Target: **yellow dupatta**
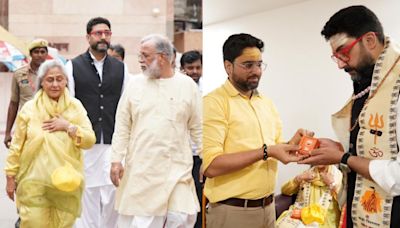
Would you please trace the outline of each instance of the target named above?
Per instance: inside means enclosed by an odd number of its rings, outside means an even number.
[[[10,154],[18,158],[8,159],[6,171],[10,171],[15,170],[18,186],[16,191],[17,199],[17,204],[23,204],[27,206],[42,207],[52,207],[69,212],[76,216],[80,214],[80,202],[83,189],[83,161],[81,148],[90,147],[95,143],[95,136],[85,110],[80,102],[70,96],[67,88],[57,101],[51,100],[43,90],[39,90],[31,101],[24,106],[19,115],[19,119],[16,126],[20,128],[16,130],[15,150],[10,148]],[[69,122],[78,126],[78,136],[84,138],[83,145],[79,144],[64,131],[49,132],[42,129],[43,122],[57,116],[61,116]],[[75,176],[75,181],[76,186],[71,187],[70,185],[63,189],[56,185],[52,179],[52,175],[63,167],[67,167]],[[66,184],[61,181],[61,185]],[[80,181],[76,181],[77,177]]]

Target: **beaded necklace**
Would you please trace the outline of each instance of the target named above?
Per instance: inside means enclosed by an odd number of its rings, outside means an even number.
[[[354,100],[358,99],[362,97],[366,94],[369,93],[369,92],[371,88],[371,86],[368,86],[367,88],[355,95],[353,95],[351,99]]]

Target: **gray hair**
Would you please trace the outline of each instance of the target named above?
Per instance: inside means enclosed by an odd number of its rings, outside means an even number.
[[[169,39],[164,36],[157,34],[151,34],[146,36],[139,42],[142,44],[147,42],[151,42],[154,44],[155,48],[158,53],[162,53],[166,55],[170,63],[172,62],[173,56],[174,50],[173,52],[174,47]]]
[[[67,71],[64,65],[61,61],[57,60],[46,60],[45,62],[41,64],[38,70],[36,82],[36,92],[42,88],[41,84],[45,75],[46,75],[49,70],[55,67],[58,67],[67,80],[67,86],[68,88],[69,81]]]

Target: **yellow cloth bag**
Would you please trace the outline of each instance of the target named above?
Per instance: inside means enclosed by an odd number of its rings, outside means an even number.
[[[54,170],[51,176],[51,180],[53,185],[58,189],[65,192],[70,192],[74,191],[80,186],[81,182],[81,176],[73,167],[70,163],[66,163],[65,165]]]
[[[301,220],[302,220],[304,224],[308,225],[314,222],[316,222],[320,224],[324,224],[325,220],[326,210],[319,205],[317,204],[311,204],[310,206],[304,207],[301,211]]]

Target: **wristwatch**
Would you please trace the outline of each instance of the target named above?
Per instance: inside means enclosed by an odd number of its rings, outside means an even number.
[[[350,156],[351,156],[353,155],[349,152],[347,152],[343,154],[339,165],[340,169],[344,172],[348,173],[352,170],[348,167],[347,163]]]
[[[347,164],[349,158],[352,154],[349,152],[345,152],[347,153],[344,153],[341,159],[340,163],[344,165],[348,165]]]
[[[71,136],[75,134],[77,129],[78,128],[74,125],[72,124],[68,124],[70,125],[67,127],[67,133]]]

